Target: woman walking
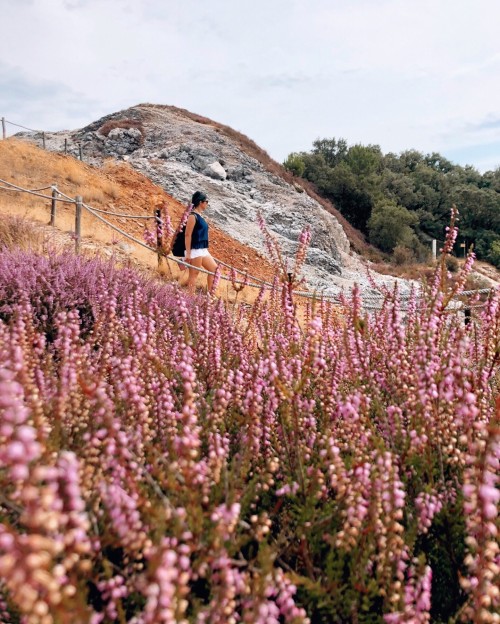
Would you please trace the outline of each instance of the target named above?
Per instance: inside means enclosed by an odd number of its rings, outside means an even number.
[[[200,191],[196,191],[192,196],[193,212],[189,215],[186,226],[185,235],[185,261],[190,264],[187,286],[189,292],[194,293],[196,280],[200,267],[215,274],[217,266],[215,261],[208,250],[209,244],[209,238],[208,233],[209,227],[207,221],[198,213],[205,210],[208,205],[208,199],[206,195]],[[210,293],[213,283],[214,275],[207,274],[207,288]]]

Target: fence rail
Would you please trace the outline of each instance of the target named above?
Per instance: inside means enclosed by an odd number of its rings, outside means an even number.
[[[23,125],[12,122],[8,120],[1,116],[2,128],[2,138],[5,139],[7,138],[7,124],[40,135],[43,149],[46,149],[46,136],[52,133],[43,130],[39,130],[27,127]],[[83,148],[81,143],[77,141],[72,141],[73,146],[78,153],[79,160],[83,160]],[[68,140],[66,137],[64,140],[64,153],[67,154],[68,152]]]

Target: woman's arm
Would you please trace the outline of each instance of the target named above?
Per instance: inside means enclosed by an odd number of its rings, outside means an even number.
[[[186,225],[185,236],[185,241],[186,259],[189,260],[191,255],[191,248],[192,234],[194,227],[196,223],[196,219],[195,215],[191,214],[188,218]]]

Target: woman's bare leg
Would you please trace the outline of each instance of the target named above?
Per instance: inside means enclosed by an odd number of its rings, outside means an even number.
[[[189,275],[187,283],[187,288],[190,293],[194,294],[195,290],[196,279],[199,272],[198,269],[202,266],[202,262],[203,258],[199,257],[190,260]]]
[[[202,257],[202,264],[203,268],[214,273],[217,268],[217,264],[210,254],[207,256]],[[207,286],[208,292],[211,292],[213,285],[214,279],[214,275],[207,274]]]

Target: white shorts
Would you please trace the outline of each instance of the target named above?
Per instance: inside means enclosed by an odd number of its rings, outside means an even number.
[[[209,252],[208,248],[205,248],[201,249],[195,249],[191,250],[191,259],[194,259],[200,257],[205,257],[210,255]],[[185,256],[183,257],[186,257],[186,252],[185,250]]]

